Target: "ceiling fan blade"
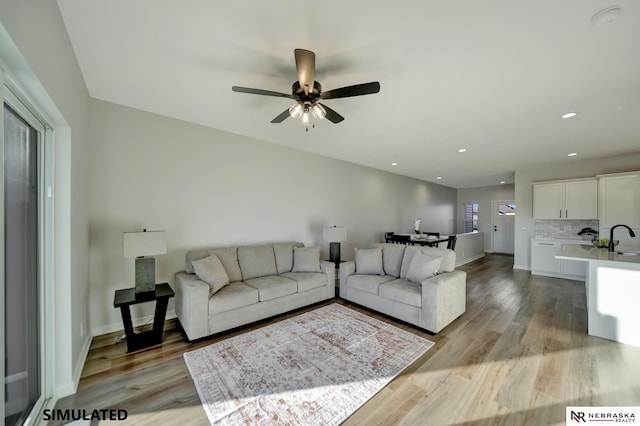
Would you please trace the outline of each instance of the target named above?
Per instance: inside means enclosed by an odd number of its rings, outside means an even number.
[[[236,92],[261,95],[279,97],[283,97],[291,99],[295,99],[292,95],[279,92],[272,91],[260,89],[249,88],[237,86],[232,86],[232,91]]]
[[[271,123],[280,123],[290,116],[289,109],[287,109],[273,119],[272,118]]]
[[[338,123],[344,120],[344,117],[342,116],[332,109],[323,104],[319,103],[326,111],[326,113],[325,118],[332,122],[337,124]]]
[[[306,94],[307,94],[313,91],[315,78],[315,53],[311,51],[303,49],[295,49],[294,52],[299,84]]]
[[[378,93],[380,90],[380,86],[379,82],[370,82],[361,84],[344,87],[327,91],[321,93],[320,98],[324,100],[327,99],[332,99],[350,97],[364,95]]]

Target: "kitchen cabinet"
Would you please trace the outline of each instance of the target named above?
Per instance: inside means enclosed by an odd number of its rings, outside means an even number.
[[[608,229],[617,224],[625,224],[633,228],[640,228],[640,172],[633,172],[629,173],[624,173],[598,176],[599,180],[599,211],[600,227]]]
[[[549,182],[535,183],[533,187],[533,193],[534,219],[594,219],[598,217],[598,187],[596,178]]]
[[[576,241],[542,240],[533,239],[531,242],[531,274],[584,281],[586,274],[586,267],[583,261],[568,260],[556,259],[556,254],[563,244],[583,244],[588,242]]]

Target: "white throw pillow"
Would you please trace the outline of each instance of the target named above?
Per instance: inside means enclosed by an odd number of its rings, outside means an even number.
[[[229,283],[229,278],[220,260],[215,254],[211,254],[211,255],[203,259],[192,262],[195,273],[199,280],[206,282],[210,287],[209,296],[211,296]]]
[[[386,275],[383,268],[382,247],[377,247],[370,249],[361,249],[355,248],[355,274],[380,275]]]
[[[292,272],[322,272],[320,265],[320,249],[317,247],[293,247],[293,265]]]
[[[435,257],[419,252],[414,255],[407,272],[407,280],[411,281],[418,284],[421,284],[423,280],[431,277],[437,274],[439,268],[442,262],[442,257]]]

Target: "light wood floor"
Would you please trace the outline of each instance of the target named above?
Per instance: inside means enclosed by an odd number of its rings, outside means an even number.
[[[640,406],[640,349],[586,335],[586,298],[583,282],[533,276],[529,272],[512,270],[513,256],[489,255],[460,268],[467,271],[467,312],[436,336],[357,307],[361,311],[437,342],[435,346],[348,419],[344,425],[565,425],[565,406]],[[108,408],[126,409],[129,414],[126,424],[206,425],[208,421],[182,358],[183,353],[245,331],[245,329],[193,344],[187,343],[174,321],[168,321],[164,345],[127,355],[125,343],[113,344],[117,333],[94,338],[77,394],[59,401],[56,408],[84,408],[88,410]],[[283,319],[279,317],[252,327],[258,327]]]

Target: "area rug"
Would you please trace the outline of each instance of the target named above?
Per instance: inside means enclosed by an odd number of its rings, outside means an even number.
[[[185,361],[211,424],[337,425],[342,422],[429,349],[434,343],[411,333],[365,315],[339,304],[332,304],[210,345],[184,354]]]

